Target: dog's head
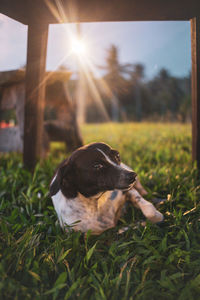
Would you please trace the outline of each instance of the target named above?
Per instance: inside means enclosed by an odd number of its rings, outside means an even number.
[[[101,192],[117,189],[123,190],[127,190],[131,188],[136,178],[136,173],[125,167],[121,162],[119,152],[113,149],[106,144],[102,143],[93,143],[82,147],[73,152],[69,159],[68,159],[62,163],[51,183],[50,188],[50,192],[51,196],[55,195],[60,189],[67,198],[72,198],[76,197],[78,192],[87,197],[94,196]]]

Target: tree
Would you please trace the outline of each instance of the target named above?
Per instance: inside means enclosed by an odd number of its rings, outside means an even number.
[[[111,100],[111,117],[113,121],[118,121],[119,119],[119,108],[120,104],[119,100],[120,96],[124,94],[127,89],[128,86],[127,81],[123,76],[124,74],[128,74],[128,68],[131,66],[127,64],[122,65],[119,61],[118,53],[118,49],[115,45],[111,45],[107,52],[106,61],[106,66],[99,68],[106,70],[106,74],[104,77],[105,82],[106,80],[107,86],[107,94]]]
[[[140,63],[132,65],[132,69],[130,72],[130,79],[132,84],[133,84],[135,103],[135,112],[137,120],[137,121],[141,121],[142,117],[142,98],[141,93],[142,85],[144,77],[144,72],[145,68],[143,64],[138,64]]]

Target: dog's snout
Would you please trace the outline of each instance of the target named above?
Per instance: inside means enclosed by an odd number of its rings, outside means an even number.
[[[137,174],[134,172],[128,172],[126,176],[127,180],[131,183],[135,181]]]

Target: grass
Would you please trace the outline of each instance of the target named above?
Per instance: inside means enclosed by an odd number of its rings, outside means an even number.
[[[127,213],[120,221],[116,228],[109,230],[98,236],[92,236],[89,231],[85,237],[77,231],[67,234],[63,233],[58,224],[56,215],[48,194],[48,186],[56,165],[66,156],[62,145],[53,143],[51,153],[48,159],[37,165],[33,176],[23,168],[20,154],[1,155],[0,175],[0,299],[7,299],[137,299],[200,299],[200,207],[199,203],[200,193],[200,183],[197,179],[196,170],[191,161],[191,129],[189,125],[167,124],[103,124],[101,125],[84,125],[83,134],[86,143],[94,141],[103,141],[108,143],[119,150],[123,161],[130,165],[140,176],[141,181],[149,192],[148,198],[155,197],[168,197],[168,201],[159,208],[165,215],[165,222],[160,226],[147,223],[146,228],[136,224],[143,218],[139,211],[135,210],[130,206]],[[117,235],[118,229],[128,224],[130,229],[121,235]]]

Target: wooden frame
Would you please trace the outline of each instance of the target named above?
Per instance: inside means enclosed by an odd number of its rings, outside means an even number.
[[[48,30],[48,24],[40,24],[39,26],[34,24],[30,24],[28,28],[28,40],[27,63],[26,71],[25,88],[25,107],[24,111],[25,115],[24,122],[24,149],[23,154],[24,164],[30,169],[34,169],[37,159],[41,156],[42,152],[43,128],[43,119],[45,99],[45,77],[46,55],[47,48]]]
[[[41,156],[42,130],[44,103],[45,80],[44,76],[45,72],[46,53],[48,32],[48,24],[52,23],[73,22],[132,21],[184,20],[191,21],[192,76],[192,156],[194,161],[197,161],[197,165],[200,171],[200,0],[169,0],[165,1],[159,0],[84,0],[63,0],[59,2],[62,4],[62,12],[57,1],[53,0],[0,0],[0,12],[8,16],[29,26],[28,35],[28,46],[27,61],[26,84],[25,124],[24,139],[24,163],[29,169],[33,169],[39,156]]]
[[[196,17],[192,19],[191,20],[191,36],[192,70],[192,156],[194,161],[197,161],[197,166],[200,171],[200,17]]]
[[[53,23],[72,22],[94,22],[135,21],[184,20],[189,20],[196,16],[200,10],[200,0],[124,0],[60,0],[60,8],[58,5],[58,1],[54,0],[0,0],[0,12],[27,25],[31,23],[34,19],[37,22],[43,20],[44,22],[49,24]],[[62,12],[59,10],[62,5]]]

